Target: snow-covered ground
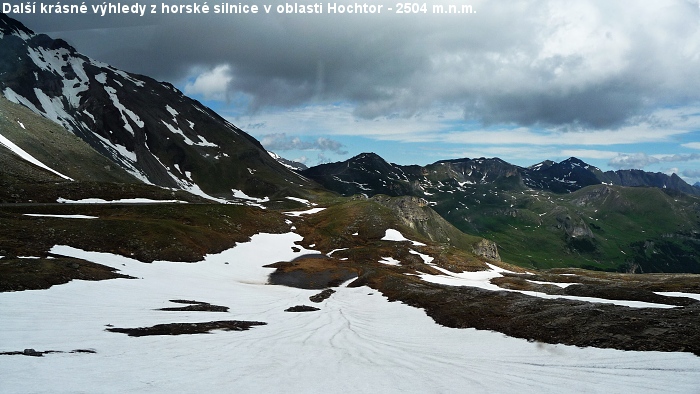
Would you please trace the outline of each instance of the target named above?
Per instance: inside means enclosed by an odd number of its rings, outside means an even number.
[[[700,358],[686,353],[633,352],[532,343],[493,332],[437,326],[423,311],[387,299],[370,288],[338,288],[336,293],[318,305],[309,302],[308,297],[319,292],[265,284],[271,270],[263,265],[315,252],[304,248],[295,253],[292,248],[301,236],[290,234],[257,234],[252,240],[197,263],[154,262],[148,265],[128,258],[102,253],[87,252],[65,246],[54,246],[52,253],[78,257],[114,267],[138,279],[119,279],[97,282],[75,281],[46,290],[0,293],[0,352],[21,351],[28,347],[38,351],[92,349],[95,353],[54,353],[40,357],[0,355],[0,393],[155,393],[188,392],[390,393],[507,392],[696,393],[700,379]],[[162,323],[211,321],[216,320],[248,320],[268,323],[242,332],[218,331],[210,334],[136,337],[104,331],[108,324],[118,327],[143,327]],[[229,313],[157,311],[161,307],[173,306],[171,299],[195,300],[230,307]],[[288,307],[301,304],[316,305],[321,311],[302,313],[283,312]]]

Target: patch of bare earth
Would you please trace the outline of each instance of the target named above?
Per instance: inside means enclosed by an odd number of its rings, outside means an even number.
[[[171,307],[161,308],[157,310],[164,311],[191,311],[214,312],[228,312],[229,308],[224,306],[213,305],[205,302],[196,301],[192,300],[170,300],[170,302],[180,304],[186,304],[186,306],[178,307]]]
[[[127,328],[110,327],[106,329],[107,331],[126,334],[133,337],[160,335],[174,335],[197,334],[208,333],[214,330],[235,331],[244,331],[256,326],[268,324],[263,322],[230,320],[228,321],[218,321],[194,323],[176,323],[160,324],[149,327]]]
[[[134,278],[129,276],[118,273],[116,269],[83,260],[71,258],[50,258],[46,257],[36,258],[6,258],[0,259],[0,292],[47,289],[55,285],[65,284],[75,279],[93,281],[121,278]]]

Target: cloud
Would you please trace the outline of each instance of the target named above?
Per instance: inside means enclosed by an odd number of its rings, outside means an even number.
[[[230,66],[226,64],[224,65],[219,65],[210,70],[205,71],[198,74],[193,82],[187,83],[184,89],[185,94],[192,95],[201,95],[208,100],[223,100],[227,97],[228,86],[233,79]]]
[[[686,177],[700,180],[700,169],[686,169],[682,171],[682,175]]]
[[[608,163],[610,167],[618,169],[630,169],[628,168],[637,169],[641,169],[651,164],[659,163],[659,159],[648,155],[644,153],[637,153],[633,154],[621,154],[616,157],[611,159]]]
[[[696,149],[700,150],[700,142],[690,142],[692,143],[688,143],[682,144],[682,146],[688,148],[692,149]]]
[[[609,166],[618,169],[642,169],[649,165],[661,163],[682,162],[686,162],[694,160],[700,160],[700,154],[696,153],[688,154],[679,154],[660,156],[651,156],[644,153],[636,153],[632,154],[621,154],[611,159],[608,163]]]
[[[700,107],[689,107],[682,110],[676,109],[672,110],[664,109],[653,112],[637,124],[613,129],[565,131],[530,127],[484,127],[473,122],[464,124],[462,113],[457,107],[445,107],[438,111],[429,111],[410,117],[398,117],[386,116],[373,119],[355,118],[351,104],[306,106],[289,110],[264,111],[252,117],[257,122],[264,124],[264,128],[249,130],[258,138],[262,138],[263,130],[268,134],[282,133],[286,130],[294,130],[299,134],[314,134],[360,136],[378,140],[404,142],[443,143],[472,146],[477,145],[543,146],[578,147],[609,146],[642,143],[671,142],[700,128]],[[608,160],[617,154],[604,153]],[[237,123],[236,117],[229,117],[230,122]]]
[[[328,151],[343,155],[349,153],[344,149],[344,145],[337,141],[323,137],[319,137],[311,141],[306,141],[302,140],[298,137],[287,136],[286,133],[280,133],[276,134],[268,134],[261,137],[260,142],[266,149],[274,151],[303,150],[309,150]]]
[[[317,156],[317,163],[320,164],[324,164],[332,162],[332,160],[328,157],[323,154],[324,153],[319,153]]]
[[[567,149],[562,151],[560,156],[575,157],[582,159],[612,159],[618,156],[619,154],[618,152],[597,150],[587,149]]]
[[[345,103],[351,105],[353,119],[410,118],[441,106],[458,107],[462,117],[488,125],[601,130],[635,126],[648,112],[697,100],[700,82],[696,72],[700,67],[700,11],[696,3],[641,0],[631,6],[625,2],[594,0],[571,2],[529,0],[473,0],[475,15],[328,15],[280,15],[276,14],[131,16],[103,18],[84,15],[69,17],[30,15],[21,16],[31,28],[41,30],[42,24],[53,31],[72,28],[71,20],[95,34],[66,31],[60,32],[87,54],[121,68],[177,83],[186,80],[194,67],[204,67],[205,71],[188,89],[218,99],[241,94],[251,98],[247,109],[251,114],[264,109]],[[143,34],[134,40],[134,28]],[[380,1],[376,4],[395,5],[389,1]],[[109,28],[100,30],[103,20]],[[120,23],[132,27],[122,30]]]
[[[292,161],[304,164],[307,164],[309,160],[309,158],[305,156],[301,156],[299,157],[292,160]]]

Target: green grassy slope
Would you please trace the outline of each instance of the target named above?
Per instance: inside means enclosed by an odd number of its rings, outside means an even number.
[[[503,260],[524,266],[538,268],[567,267],[583,267],[593,269],[638,272],[687,272],[700,273],[700,201],[698,197],[651,188],[631,188],[615,186],[598,185],[588,187],[570,194],[556,194],[530,190],[490,192],[486,189],[477,187],[459,198],[449,195],[436,196],[436,210],[463,231],[496,241]]]

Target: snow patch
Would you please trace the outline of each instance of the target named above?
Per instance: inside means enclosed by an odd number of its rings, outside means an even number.
[[[401,262],[391,257],[383,257],[377,262],[387,265],[396,266],[400,265]]]
[[[269,197],[259,198],[249,196],[242,191],[236,189],[232,189],[233,196],[236,198],[248,200],[253,201],[259,203],[265,203],[270,201]]]
[[[313,203],[306,199],[288,196],[284,198],[294,201],[299,202],[308,206],[314,206],[318,205],[317,203]]]
[[[612,304],[622,306],[638,308],[677,308],[673,305],[644,302],[640,301],[614,300],[592,297],[585,297],[562,295],[552,295],[540,292],[509,289],[505,289],[491,283],[491,279],[502,277],[501,273],[514,273],[493,265],[486,263],[490,269],[485,271],[454,273],[440,267],[433,265],[432,267],[439,271],[443,272],[443,275],[420,274],[419,277],[427,282],[441,284],[451,286],[464,286],[480,288],[485,290],[494,291],[504,291],[521,293],[529,296],[547,299],[565,299],[588,302]]]
[[[431,264],[434,259],[433,257],[425,254],[423,254],[413,250],[409,250],[409,253],[416,255],[418,255],[423,260],[425,264]]]
[[[113,200],[106,200],[98,198],[88,198],[77,200],[72,200],[59,197],[57,199],[57,203],[75,204],[141,204],[182,203],[187,203],[186,201],[178,200],[156,200],[144,198],[133,198]]]
[[[55,174],[64,179],[68,180],[73,181],[73,179],[49,167],[40,161],[35,158],[31,155],[2,135],[0,133],[0,143],[6,147],[15,154],[20,157],[26,161],[51,172]]]
[[[398,230],[392,229],[387,229],[385,233],[385,235],[381,240],[398,242],[407,241],[411,242],[414,246],[427,246],[423,243],[422,243],[405,238]]]
[[[62,218],[71,219],[97,219],[100,217],[85,215],[72,215],[50,214],[23,214],[23,216],[36,217]]]
[[[284,212],[284,214],[290,216],[294,217],[298,217],[302,215],[308,215],[317,213],[322,211],[326,209],[327,208],[311,208],[311,209],[303,211],[294,211]]]

